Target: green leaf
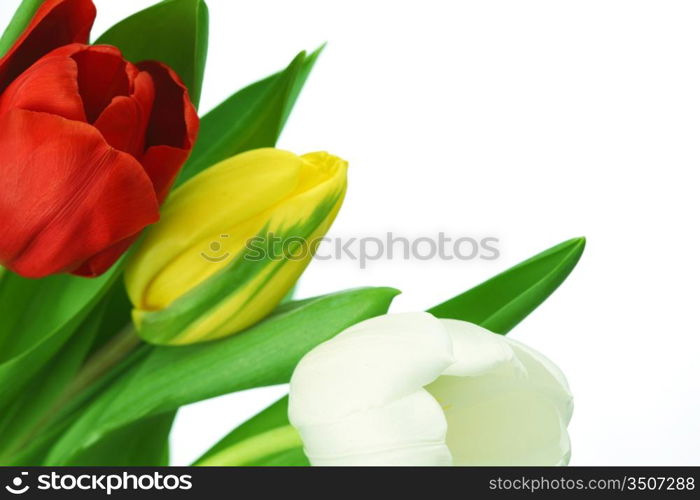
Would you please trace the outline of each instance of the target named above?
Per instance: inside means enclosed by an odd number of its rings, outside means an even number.
[[[359,321],[385,313],[397,291],[389,288],[368,288],[347,291],[283,305],[268,319],[237,335],[210,343],[178,347],[154,347],[146,357],[95,399],[60,439],[49,454],[46,464],[59,465],[66,464],[108,434],[141,419],[170,412],[183,405],[225,394],[251,388],[288,382],[297,363],[312,348]]]
[[[101,325],[88,357],[99,350],[119,333],[125,330],[131,323],[131,315],[133,307],[128,297],[123,279],[116,279],[111,286],[110,290],[104,300],[105,304],[105,310]]]
[[[59,275],[37,280],[26,279],[8,271],[4,273],[0,282],[0,359],[0,411],[4,411],[13,398],[22,391],[25,386],[62,347],[71,337],[107,291],[122,267],[118,264],[100,278],[88,279],[65,275]]]
[[[574,238],[551,248],[521,263],[468,291],[427,311],[440,318],[452,318],[471,322],[497,333],[506,334],[550,296],[568,276],[579,260],[585,247],[585,238]]]
[[[254,466],[279,467],[308,467],[311,465],[304,452],[303,447],[299,446],[299,447],[292,448],[256,461]]]
[[[0,414],[0,435],[4,437],[0,442],[0,456],[6,457],[29,441],[32,433],[48,416],[57,398],[80,368],[96,336],[103,319],[104,301],[85,320],[60,350],[39,371],[13,401],[10,407]],[[5,463],[7,458],[1,458],[0,463]]]
[[[227,448],[201,462],[199,466],[245,466],[256,465],[262,461],[267,461],[272,457],[276,457],[283,453],[299,448],[303,445],[301,437],[296,429],[289,425],[262,432]]]
[[[63,434],[89,406],[92,402],[133,366],[142,361],[147,354],[153,349],[148,345],[143,345],[97,380],[84,391],[58,408],[53,412],[47,426],[43,426],[38,434],[34,433],[31,440],[20,450],[13,450],[12,454],[2,458],[2,464],[16,466],[33,466],[44,462],[49,452],[57,441]],[[109,440],[112,434],[108,433],[100,438]],[[98,445],[97,441],[92,446]]]
[[[275,146],[294,104],[323,46],[311,54],[307,56],[305,52],[299,53],[286,69],[237,92],[204,116],[201,121],[199,136],[189,160],[185,165],[176,183],[182,183],[208,167],[238,153],[257,148]]]
[[[252,437],[279,427],[283,427],[290,424],[287,418],[288,402],[288,396],[285,396],[236,428],[212,447],[193,463],[193,465],[198,465],[215,455],[236,444],[246,440]]]
[[[120,467],[131,466],[169,466],[169,437],[176,411],[172,411],[163,414],[149,417],[130,424],[111,433],[70,460],[66,465],[73,466],[116,466]]]
[[[287,417],[288,407],[288,397],[284,397],[244,423],[232,431],[198,459],[193,465],[198,466],[214,465],[223,466],[243,465],[248,466],[308,466],[309,462],[304,453],[301,445],[278,439],[279,447],[271,447],[268,453],[258,454],[241,462],[246,450],[251,448],[259,450],[263,447],[258,446],[259,436],[272,436],[276,430],[288,428],[290,424]]]
[[[157,60],[165,63],[175,70],[188,88],[192,102],[197,105],[200,98],[206,60],[208,39],[208,10],[204,0],[164,0],[125,19],[114,26],[97,39],[95,43],[113,45],[119,48],[126,59],[135,62],[146,60]]]
[[[0,57],[4,56],[27,26],[34,15],[36,11],[43,2],[43,0],[23,0],[19,7],[18,7],[8,25],[0,38]]]

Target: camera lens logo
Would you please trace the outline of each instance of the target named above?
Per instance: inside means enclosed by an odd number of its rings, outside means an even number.
[[[23,476],[27,476],[29,472],[22,472],[20,476],[15,477],[12,481],[12,485],[5,486],[6,490],[11,493],[17,495],[23,494],[29,490],[29,485],[23,485]]]

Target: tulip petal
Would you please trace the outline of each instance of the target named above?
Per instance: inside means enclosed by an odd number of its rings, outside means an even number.
[[[558,465],[569,463],[570,445],[567,430],[568,417],[562,414],[561,402],[569,396],[563,375],[551,362],[533,350],[469,323],[452,320],[437,320],[427,312],[377,317],[351,327],[307,354],[300,362],[291,379],[289,402],[289,420],[300,432],[308,459],[315,465]]]
[[[76,42],[81,43],[87,43],[96,12],[95,8],[91,0],[46,0],[37,10],[30,23],[15,43],[0,61],[0,91],[4,90],[7,86],[25,70],[41,57],[56,48]]]
[[[444,376],[426,388],[443,407],[448,426],[446,443],[452,454],[455,465],[557,465],[563,462],[570,452],[567,430],[556,403],[545,394],[510,374],[497,371],[474,378]]]
[[[75,275],[87,277],[94,277],[99,276],[108,270],[128,249],[138,238],[138,234],[124,239],[99,252],[87,260],[71,273]]]
[[[495,369],[504,364],[515,364],[517,368],[521,367],[513,351],[503,336],[499,336],[477,325],[463,321],[448,319],[440,319],[441,322],[446,329],[451,339],[455,363],[445,371],[443,375],[468,376],[475,376]]]
[[[565,376],[558,366],[542,354],[528,346],[511,338],[505,338],[527,371],[529,380],[532,385],[537,386],[539,390],[548,394],[551,399],[557,403],[559,409],[563,419],[568,424],[572,416],[573,410],[573,397]]]
[[[201,253],[208,251],[211,241],[221,242],[222,246],[218,255],[236,255],[247,238],[257,233],[265,224],[268,210],[295,191],[302,168],[302,160],[292,153],[273,149],[262,149],[241,154],[205,171],[174,192],[162,210],[160,222],[150,233],[139,249],[139,254],[144,255],[127,272],[127,284],[134,304],[150,309],[165,307],[182,294],[221,268],[202,258]],[[246,219],[250,221],[251,228],[244,228],[240,239],[233,233]],[[183,230],[186,234],[191,248],[183,248]],[[148,287],[150,293],[148,299],[143,295]],[[161,150],[152,147],[151,155]],[[191,274],[197,277],[193,282]],[[164,283],[160,287],[156,281]]]
[[[216,165],[189,181],[175,192],[163,208],[160,222],[147,236],[129,262],[125,276],[128,293],[135,307],[134,316],[140,335],[151,343],[168,344],[200,342],[236,333],[262,319],[278,304],[311,260],[317,243],[329,228],[340,208],[345,193],[347,162],[326,153],[317,153],[300,157],[288,152],[270,149],[262,149],[244,153]]]
[[[142,156],[145,144],[145,135],[151,113],[155,92],[153,81],[148,73],[142,72],[135,76],[133,93],[129,96],[119,96],[114,98],[93,124],[101,132],[108,144],[117,149],[128,153],[137,158]]]
[[[551,362],[535,351],[516,342],[469,323],[455,320],[441,320],[450,333],[457,362],[440,377],[426,388],[443,407],[448,424],[447,441],[456,465],[556,465],[566,461],[570,451],[566,426],[571,414],[571,397],[562,374]]]
[[[167,146],[151,146],[141,158],[140,162],[153,184],[158,198],[161,203],[165,200],[178,175],[180,169],[187,159],[189,155],[189,150]]]
[[[82,46],[76,44],[60,49],[41,59],[11,83],[0,96],[0,115],[13,108],[19,108],[25,110],[55,114],[70,120],[85,121],[84,109],[77,82],[78,70],[76,62],[65,54],[77,49]]]
[[[342,420],[305,426],[292,420],[303,439],[305,453],[313,466],[373,466],[452,465],[452,457],[445,443],[447,424],[441,408],[427,391],[422,389],[382,406],[353,414]]]
[[[301,360],[291,379],[289,413],[291,422],[297,427],[338,421],[348,416],[380,407],[414,393],[440,376],[453,362],[450,339],[440,321],[427,313],[406,313],[377,317],[358,324],[348,329],[329,341],[319,346]]]
[[[158,204],[150,181],[135,158],[110,147],[95,128],[87,124],[47,114],[15,109],[5,114],[0,121],[0,162],[3,166],[4,187],[0,194],[0,225],[5,233],[0,243],[0,262],[26,277],[40,277],[63,271],[71,271],[104,249],[136,234],[147,225],[158,220]]]
[[[190,100],[187,89],[174,71],[162,63],[154,61],[148,61],[137,64],[138,69],[149,73],[153,79],[156,89],[156,97],[153,107],[153,118],[149,126],[147,146],[165,145],[189,150],[194,145],[199,125],[199,120],[195,109]]]
[[[161,63],[153,61],[138,63],[138,68],[151,76],[155,87],[155,95],[145,145],[146,151],[141,162],[152,181],[159,200],[164,200],[182,166],[188,157],[196,139],[199,128],[199,118],[189,96],[187,89],[174,71]]]
[[[325,152],[303,154],[297,184],[293,193],[268,211],[250,219],[235,228],[230,237],[231,248],[226,248],[234,257],[229,265],[246,278],[244,281],[231,281],[237,285],[229,289],[230,297],[197,321],[192,327],[180,332],[178,342],[185,343],[228,335],[239,331],[255,323],[270,313],[292,287],[311,260],[315,250],[315,243],[326,234],[340,209],[345,195],[347,162]],[[201,271],[199,278],[211,276],[222,266],[213,266],[211,261],[202,258],[202,243],[209,245],[220,234],[216,233],[203,242],[198,242],[197,263],[188,258],[193,256],[192,251],[182,255],[174,268],[184,275],[183,269],[196,269]],[[263,255],[259,253],[260,248],[277,249]],[[295,255],[290,258],[284,255],[286,251]],[[288,244],[295,241],[300,244],[296,246]],[[253,242],[249,239],[254,236],[259,237]],[[262,228],[256,233],[255,228]],[[253,206],[260,204],[254,201]],[[183,267],[184,260],[188,265]]]
[[[261,238],[253,242],[249,239],[237,239],[244,248],[232,259],[227,259],[222,270],[205,281],[194,289],[195,294],[201,288],[204,292],[200,297],[212,294],[207,290],[211,283],[213,291],[219,289],[220,302],[210,300],[206,311],[200,311],[200,315],[186,328],[182,328],[173,343],[184,344],[209,340],[237,333],[259,321],[271,313],[297,281],[311,260],[314,250],[313,243],[326,234],[341,207],[345,190],[338,192],[331,192],[324,198],[319,200],[313,211],[305,217],[301,207],[297,213],[300,219],[287,226],[266,225],[255,235]],[[298,254],[290,258],[285,257],[283,253],[262,255],[259,250],[275,246],[286,247],[289,252]],[[262,223],[261,217],[245,223],[232,234],[239,235],[238,229],[253,228],[256,221]],[[221,269],[213,266],[211,260],[206,260],[210,267]],[[286,244],[293,241],[297,242],[296,246]],[[200,252],[199,259],[204,260]],[[308,205],[302,209],[308,210]]]
[[[83,50],[77,51],[71,56],[78,66],[78,83],[88,123],[93,123],[115,97],[129,95],[131,84],[127,70],[127,63],[122,57],[120,52],[117,48],[109,46],[85,46]]]

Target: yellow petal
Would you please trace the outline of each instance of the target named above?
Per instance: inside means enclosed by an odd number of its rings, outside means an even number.
[[[245,153],[219,163],[188,182],[175,192],[164,208],[161,221],[151,230],[127,265],[126,278],[127,290],[135,307],[134,316],[141,324],[149,313],[163,310],[192,290],[207,285],[207,280],[234,265],[247,270],[245,282],[230,283],[230,295],[220,300],[198,318],[179,329],[176,337],[166,339],[169,343],[189,343],[221,337],[241,330],[265,317],[289,291],[310,261],[315,247],[306,249],[301,258],[272,258],[268,255],[256,261],[250,261],[250,240],[262,233],[283,237],[303,238],[308,246],[317,241],[326,233],[341,206],[346,187],[347,162],[324,152],[312,153],[302,156],[274,149],[263,149]]]
[[[197,175],[174,192],[162,208],[160,221],[151,228],[127,267],[125,275],[127,290],[133,303],[144,309],[158,309],[150,306],[146,294],[159,275],[182,272],[183,267],[173,268],[174,264],[181,255],[189,252],[196,256],[208,249],[210,244],[219,240],[221,235],[231,232],[240,224],[264,212],[294,191],[298,185],[302,161],[296,154],[276,149],[266,148],[246,152],[223,161]],[[199,258],[200,267],[212,268],[204,258]],[[180,286],[175,295],[181,295],[185,290]],[[167,288],[170,279],[166,277],[163,283]],[[211,269],[209,275],[217,270]]]

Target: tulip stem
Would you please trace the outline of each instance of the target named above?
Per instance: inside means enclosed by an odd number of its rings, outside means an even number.
[[[57,407],[62,407],[64,403],[68,402],[88,387],[95,381],[120,362],[139,345],[141,341],[134,329],[133,325],[130,324],[120,332],[89,358],[62,394],[56,404]]]
[[[111,339],[100,349],[90,357],[63,392],[58,397],[50,408],[38,422],[32,427],[30,431],[16,440],[15,444],[11,447],[12,453],[22,448],[49,425],[53,424],[57,415],[94,382],[127,357],[140,343],[140,339],[136,334],[133,326],[129,325]]]
[[[256,460],[299,447],[303,445],[301,438],[294,427],[288,425],[264,432],[234,444],[195,463],[194,466],[236,466],[251,465]]]

